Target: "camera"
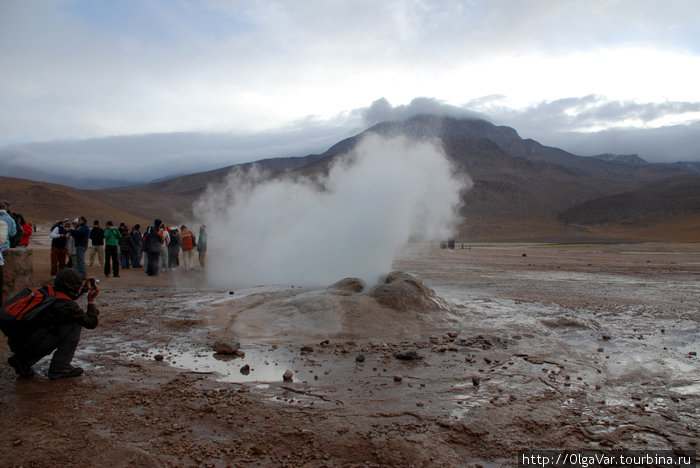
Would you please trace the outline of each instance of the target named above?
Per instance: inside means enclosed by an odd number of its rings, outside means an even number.
[[[91,289],[95,289],[97,284],[101,281],[100,280],[93,277],[92,277],[90,278],[89,279],[89,284]]]

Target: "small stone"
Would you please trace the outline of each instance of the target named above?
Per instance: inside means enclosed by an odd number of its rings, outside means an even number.
[[[213,350],[217,353],[225,355],[234,355],[240,347],[240,343],[235,342],[231,344],[220,341],[216,341],[213,346]]]
[[[689,445],[693,445],[694,446],[698,444],[698,443],[697,439],[691,439],[688,441]]]
[[[611,336],[609,335],[602,335],[601,339],[605,341],[609,341],[611,338]]]
[[[471,379],[474,387],[475,386],[479,386],[480,384],[480,380],[481,380],[479,376],[472,376]]]
[[[401,360],[414,360],[419,359],[419,357],[418,353],[414,350],[405,350],[400,352],[395,355],[395,358]]]
[[[293,380],[293,372],[289,369],[285,371],[283,375],[283,380],[287,382],[292,382]]]
[[[404,378],[400,375],[395,375],[393,378],[394,382],[401,382],[403,379]]]
[[[310,353],[314,351],[313,346],[307,345],[301,347],[301,353]]]
[[[358,354],[360,355],[356,356],[355,360],[357,363],[361,363],[365,362],[365,358],[364,354]]]
[[[229,291],[229,295],[234,295],[235,294],[234,291]]]
[[[597,352],[602,352],[600,353],[604,352],[604,348],[600,347],[597,349]]]
[[[154,356],[154,360],[159,362],[164,360],[164,356],[161,354],[157,354]]]
[[[695,351],[691,351],[687,354],[690,356],[697,356],[697,352]]]
[[[250,372],[250,366],[246,364],[240,369],[240,373],[244,375],[248,375]]]

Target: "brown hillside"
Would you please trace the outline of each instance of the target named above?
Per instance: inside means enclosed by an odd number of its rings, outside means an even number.
[[[176,211],[171,203],[172,198],[157,194],[149,194],[133,191],[121,191],[115,195],[114,190],[96,191],[85,191],[62,185],[12,178],[0,177],[0,198],[11,202],[14,211],[22,214],[30,223],[47,226],[63,218],[73,219],[81,215],[86,216],[91,224],[93,219],[99,219],[103,227],[108,219],[117,224],[123,222],[130,224],[152,224],[155,212],[167,222],[178,222],[179,218],[174,216]],[[191,209],[188,204],[187,211]]]

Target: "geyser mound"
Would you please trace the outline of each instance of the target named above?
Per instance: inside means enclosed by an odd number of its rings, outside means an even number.
[[[229,329],[239,338],[278,338],[286,340],[330,337],[352,339],[416,338],[423,335],[427,322],[434,326],[436,322],[450,320],[452,306],[414,276],[403,272],[391,272],[383,284],[377,285],[364,292],[364,282],[358,278],[346,278],[324,289],[302,289],[296,288],[273,292],[268,291],[232,299],[222,306],[221,313],[228,316]]]
[[[375,299],[379,305],[401,312],[416,311],[433,311],[450,309],[447,302],[436,295],[435,291],[424,285],[422,281],[410,274],[398,271],[394,271],[387,276],[384,284],[380,284],[371,288],[367,295]]]

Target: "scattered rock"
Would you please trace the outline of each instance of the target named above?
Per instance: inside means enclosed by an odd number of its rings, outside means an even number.
[[[157,354],[154,356],[154,360],[159,362],[164,360],[164,356],[161,354]]]
[[[413,360],[420,359],[420,357],[417,352],[418,351],[412,350],[405,350],[400,352],[395,355],[395,358],[401,360]]]
[[[472,376],[471,379],[474,387],[475,386],[479,386],[481,380],[479,376]]]
[[[365,358],[364,354],[359,354],[355,359],[356,362],[361,363],[365,362]]]
[[[393,378],[394,382],[401,382],[403,379],[404,378],[400,375],[395,375]]]
[[[239,348],[240,350],[240,343],[236,342],[231,343],[227,343],[220,341],[216,341],[213,346],[213,350],[217,353],[225,355],[234,355]]]
[[[602,335],[601,339],[605,341],[607,341],[611,340],[611,336],[609,335]]]
[[[248,375],[250,372],[250,366],[246,364],[240,369],[240,373],[244,375]]]
[[[287,382],[292,382],[293,380],[293,372],[289,369],[285,371],[283,375],[283,380]]]
[[[522,257],[527,257],[527,254],[526,253],[522,253]]]
[[[313,346],[307,345],[301,347],[301,353],[310,353],[314,351]]]
[[[318,344],[321,346],[328,346],[329,344],[329,340],[325,340],[321,342]]]
[[[697,352],[695,351],[691,351],[687,354],[690,356],[697,356]]]
[[[233,295],[236,293],[233,291],[229,291],[229,295]]]

